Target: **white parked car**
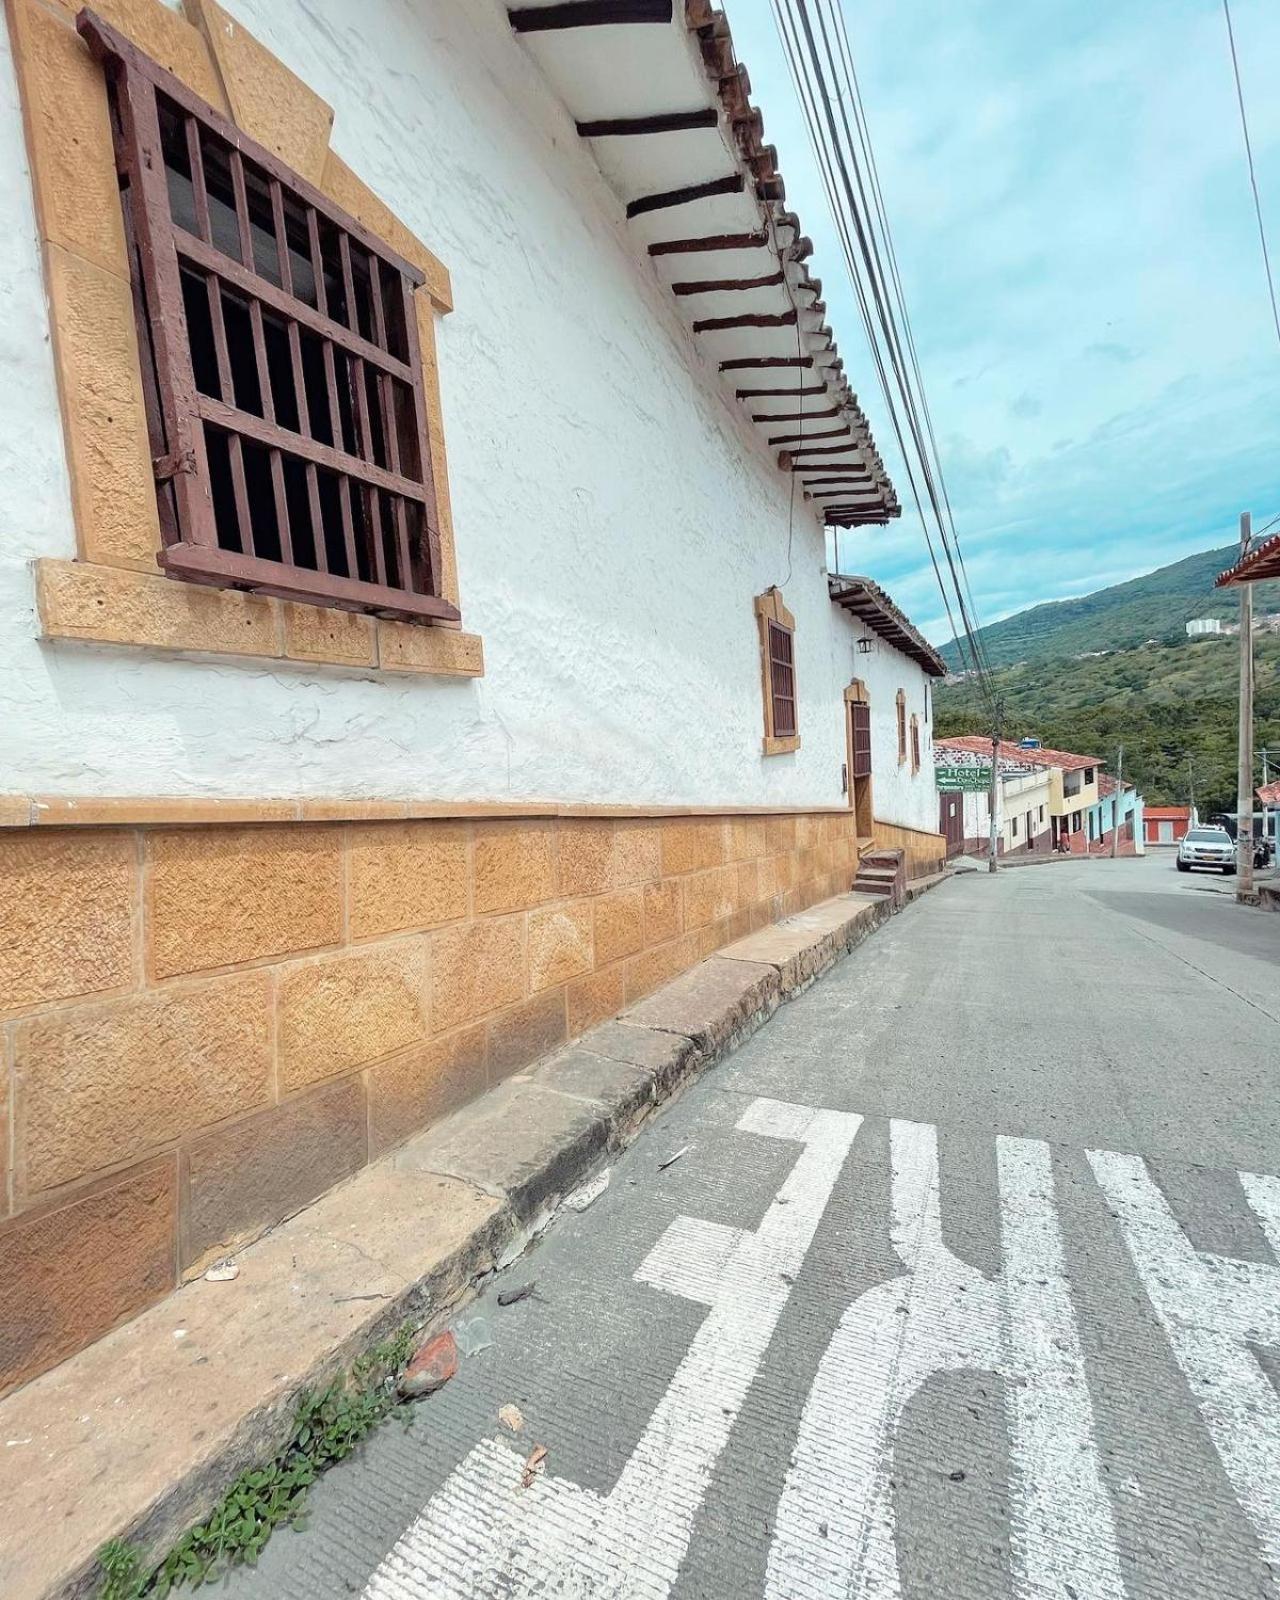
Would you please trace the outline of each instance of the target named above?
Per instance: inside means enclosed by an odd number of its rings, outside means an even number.
[[[1189,830],[1179,844],[1176,868],[1181,872],[1188,872],[1194,867],[1212,867],[1230,876],[1237,872],[1236,844],[1225,828],[1198,826]]]

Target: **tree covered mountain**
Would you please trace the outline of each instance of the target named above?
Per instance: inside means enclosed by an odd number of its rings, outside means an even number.
[[[1214,590],[1214,578],[1237,558],[1237,547],[1229,546],[1200,553],[1125,582],[1077,598],[1038,605],[978,631],[991,666],[1080,655],[1086,652],[1130,648],[1151,639],[1184,638],[1184,623],[1198,617],[1235,618],[1239,607],[1234,589]],[[1255,611],[1280,611],[1280,583],[1255,585]],[[961,665],[954,641],[940,648],[944,658],[954,671]]]
[[[1006,737],[1038,736],[1046,746],[1097,756],[1114,775],[1118,745],[1124,744],[1124,772],[1151,804],[1186,803],[1193,787],[1201,814],[1235,809],[1239,642],[1233,636],[1187,640],[1180,628],[1178,638],[1085,659],[1036,660],[994,669],[993,680],[1005,707]],[[1255,642],[1255,748],[1270,747],[1272,778],[1280,774],[1280,633],[1260,633]],[[990,732],[990,715],[972,680],[940,686],[935,695],[935,735]],[[1262,781],[1260,760],[1254,781]]]

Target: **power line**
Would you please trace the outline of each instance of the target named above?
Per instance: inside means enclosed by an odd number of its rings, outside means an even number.
[[[868,171],[871,190],[889,265],[892,283],[901,319],[949,527],[959,563],[971,616],[976,620],[976,607],[957,532],[908,309],[864,104],[851,48],[843,6],[836,0],[832,7],[837,27],[842,62],[852,94],[853,107]],[[989,674],[992,668],[980,629],[972,635],[972,643]]]
[[[994,711],[995,705],[985,648],[977,642],[972,593],[957,540],[909,321],[865,117],[852,68],[852,56],[838,6],[831,11],[841,24],[829,30],[820,0],[814,0],[821,48],[810,21],[809,0],[797,0],[773,0],[775,17],[827,193],[881,389],[897,441],[960,659],[965,660],[917,479],[918,470],[950,578],[973,671],[981,691]],[[833,34],[841,41],[841,64],[832,45]],[[857,135],[850,123],[846,101],[853,106]],[[884,252],[874,223],[878,215]],[[908,452],[904,427],[915,449]]]
[[[1280,341],[1280,316],[1264,226],[1242,86],[1234,33],[1228,0],[1222,0],[1226,23],[1249,175],[1270,302],[1278,341]]]
[[[848,221],[837,200],[833,163],[820,133],[814,93],[807,74],[800,69],[799,32],[792,19],[784,16],[780,0],[773,0],[774,12],[792,80],[799,98],[842,246],[868,344],[900,449],[912,494],[925,536],[929,555],[942,597],[952,638],[962,665],[965,659],[952,613],[950,601],[924,515],[919,490],[889,389],[879,345],[875,338],[865,288],[856,268]],[[788,30],[788,21],[795,33],[794,41]]]

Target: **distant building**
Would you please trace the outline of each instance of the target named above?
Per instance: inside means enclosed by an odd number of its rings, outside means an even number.
[[[1273,840],[1277,855],[1280,856],[1280,781],[1274,781],[1257,788],[1256,793],[1262,807],[1265,820],[1265,835]]]
[[[1053,851],[1066,836],[1073,851],[1084,852],[1090,844],[1089,815],[1098,800],[1100,765],[1097,758],[1042,748],[1037,740],[1024,740],[1017,744],[1005,740],[999,747],[999,788],[997,798],[997,843],[999,853]],[[948,837],[949,852],[982,853],[988,846],[990,822],[989,790],[991,742],[978,736],[955,736],[935,741],[935,772],[939,793],[940,815],[939,830]],[[985,783],[975,778],[978,771],[987,774]]]
[[[1038,841],[1040,824],[1047,821],[1048,830],[1045,844],[1031,843],[1031,848],[1055,849],[1065,835],[1071,850],[1084,852],[1089,846],[1088,818],[1099,799],[1098,780],[1102,764],[1096,757],[1045,748],[1035,741],[1024,740],[1017,744],[1005,740],[1000,747],[1001,772],[1006,774],[1042,771],[1047,779],[1044,817],[1039,817],[1040,798],[1035,799],[1034,839]],[[944,750],[985,763],[989,771],[991,740],[977,736],[955,736],[935,743],[939,796],[950,787],[946,780]],[[1027,848],[1026,817],[1017,813],[1028,809],[1020,804],[1009,820],[1018,819],[1016,833],[1010,825],[1010,847]]]
[[[1145,842],[1149,845],[1170,845],[1178,843],[1185,835],[1192,824],[1192,814],[1190,806],[1154,806],[1145,808],[1144,819],[1144,830]]]
[[[1125,783],[1122,788],[1116,779],[1102,772],[1098,778],[1099,800],[1090,810],[1087,822],[1090,847],[1095,850],[1110,851],[1113,831],[1118,825],[1120,832],[1118,854],[1145,854],[1144,801],[1133,784]]]
[[[1191,637],[1199,637],[1209,635],[1221,635],[1224,631],[1223,619],[1217,618],[1199,618],[1187,622],[1185,626],[1186,636]]]

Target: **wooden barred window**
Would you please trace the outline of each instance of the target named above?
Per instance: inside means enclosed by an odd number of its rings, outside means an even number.
[[[755,598],[754,604],[759,632],[764,718],[764,755],[773,756],[795,752],[800,746],[794,643],[795,618],[783,602],[780,591],[774,586]]]
[[[793,646],[793,631],[773,621],[768,621],[768,649],[770,694],[772,705],[772,724],[775,737],[782,738],[794,736],[797,732],[797,724]]]
[[[163,544],[159,564],[174,577],[403,619],[458,619],[458,609],[441,596],[441,563],[414,295],[423,275],[90,11],[83,11],[76,25],[106,73],[133,285]]]
[[[868,778],[872,774],[870,707],[868,701],[855,701],[850,702],[851,725],[852,764],[851,777],[856,778]]]
[[[918,773],[921,766],[921,748],[919,719],[917,715],[912,714],[910,722],[911,766],[913,774]]]
[[[897,729],[897,758],[899,766],[905,764],[907,760],[907,719],[905,691],[898,689],[896,699]]]

